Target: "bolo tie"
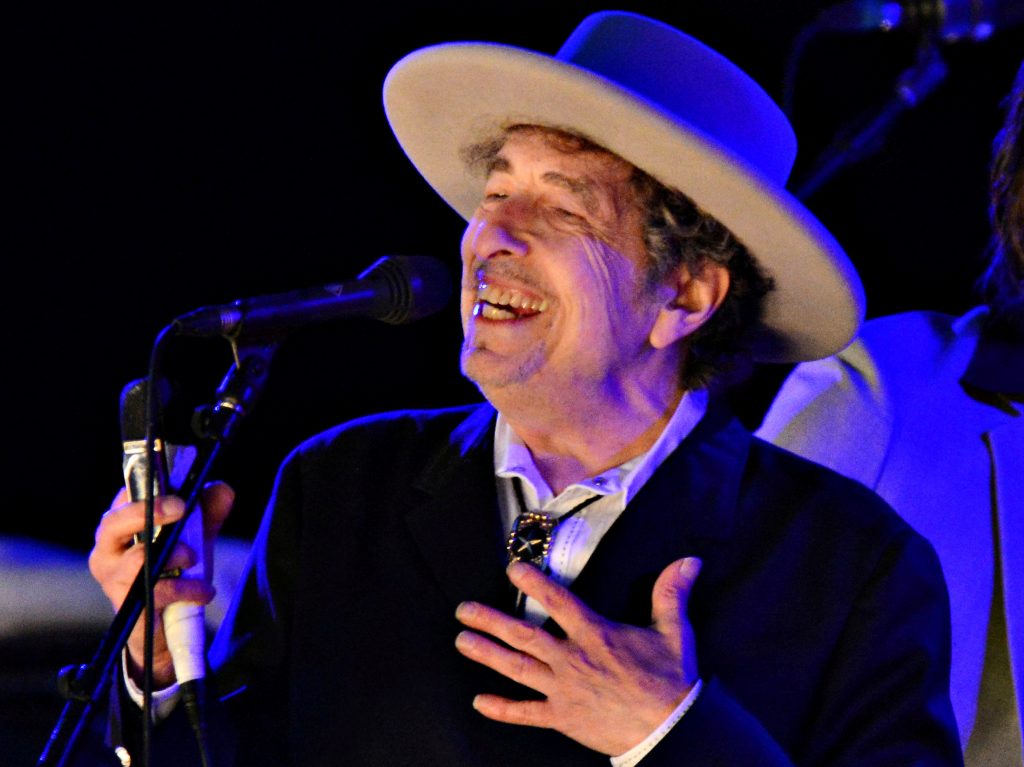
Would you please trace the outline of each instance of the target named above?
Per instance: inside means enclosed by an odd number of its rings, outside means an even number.
[[[520,478],[517,476],[512,479],[520,512],[514,521],[507,539],[506,547],[508,564],[515,562],[526,562],[532,564],[546,574],[550,574],[550,549],[556,528],[562,523],[582,510],[603,496],[599,494],[594,494],[557,518],[545,512],[527,511]],[[516,612],[521,614],[525,602],[524,595],[519,591],[516,602]]]

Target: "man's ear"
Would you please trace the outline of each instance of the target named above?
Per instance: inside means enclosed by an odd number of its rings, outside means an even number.
[[[691,273],[689,268],[682,266],[675,270],[669,278],[668,286],[674,289],[674,295],[661,309],[652,328],[649,339],[654,348],[665,348],[694,332],[708,321],[726,297],[730,284],[729,272],[725,266],[706,260],[697,272]]]

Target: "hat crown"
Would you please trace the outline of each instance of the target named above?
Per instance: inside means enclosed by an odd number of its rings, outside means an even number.
[[[628,12],[604,11],[585,17],[555,56],[507,45],[477,42],[445,43],[410,53],[392,67],[385,82],[384,97],[388,120],[404,151],[430,185],[466,220],[471,220],[484,192],[484,177],[464,161],[464,149],[494,137],[511,124],[533,124],[576,132],[641,169],[666,186],[683,194],[728,229],[773,280],[775,288],[767,298],[754,354],[759,361],[788,362],[820,358],[836,352],[852,340],[865,313],[864,291],[851,262],[827,229],[784,188],[796,154],[796,139],[784,113],[751,77],[701,42],[657,20]]]
[[[632,92],[655,108],[689,124],[721,148],[740,158],[774,183],[784,187],[796,157],[796,138],[790,123],[780,108],[752,78],[727,59],[691,36],[657,20],[629,12],[604,11],[586,17],[557,52],[556,58],[599,75]]]

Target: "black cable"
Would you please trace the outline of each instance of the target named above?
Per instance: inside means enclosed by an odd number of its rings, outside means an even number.
[[[800,29],[793,41],[786,61],[782,85],[781,102],[781,107],[785,115],[792,121],[793,117],[797,75],[804,52],[811,40],[817,36],[825,27],[819,22],[813,21]]]
[[[797,199],[806,200],[842,169],[855,164],[880,151],[895,125],[937,89],[945,80],[948,70],[938,45],[928,38],[920,43],[915,62],[899,76],[893,87],[893,94],[885,104],[866,119],[862,118],[855,123],[860,126],[855,132],[842,131],[818,157],[814,165],[804,178],[793,182],[791,186]]]
[[[164,568],[182,530],[179,522],[161,527],[161,534],[152,541],[152,549],[143,548],[150,556],[132,582],[123,602],[89,663],[64,667],[58,678],[58,686],[67,700],[37,762],[37,767],[68,767],[73,761],[75,751],[96,712],[104,707],[112,681],[116,685],[125,646],[143,611],[148,597],[152,606],[152,581],[147,582],[148,575]],[[243,362],[238,366],[232,365],[217,391],[214,406],[199,409],[193,429],[201,439],[197,446],[197,458],[191,462],[187,475],[177,490],[185,500],[185,514],[190,514],[199,504],[199,497],[224,444],[230,441],[245,413],[251,410],[265,385],[277,343],[265,341],[245,348],[235,357]],[[150,394],[147,401],[155,407],[144,407],[147,459],[152,463],[155,457],[155,439],[158,399]],[[159,359],[169,329],[165,329],[154,344],[151,354],[149,380],[158,383]],[[145,766],[150,759],[148,733],[153,720],[150,714],[143,723],[143,750],[135,755],[137,764]],[[205,726],[200,726],[198,735],[203,736],[201,755],[204,766],[210,762],[205,747]],[[194,709],[203,714],[202,689],[197,694]]]
[[[143,698],[142,766],[149,767],[151,761],[153,643],[155,630],[153,589],[154,583],[151,559],[151,549],[155,531],[154,518],[155,498],[158,493],[158,483],[155,441],[160,422],[161,411],[155,383],[161,373],[162,353],[168,339],[178,331],[171,325],[163,329],[154,343],[150,358],[146,386],[146,442],[147,464],[152,469],[149,473],[149,490],[147,494],[144,545],[144,574],[145,596]],[[206,738],[205,701],[205,684],[202,678],[181,683],[179,687],[182,702],[197,744],[202,767],[211,767]]]
[[[146,495],[144,542],[144,635],[142,765],[148,767],[151,763],[153,642],[155,629],[154,612],[154,582],[152,570],[152,543],[155,536],[154,511],[158,485],[157,473],[154,468],[157,464],[155,441],[159,415],[159,405],[157,401],[155,383],[160,372],[163,349],[172,332],[170,327],[165,327],[158,335],[151,349],[146,386],[146,449],[147,465],[150,469],[148,479],[149,486]]]
[[[181,697],[189,722],[197,743],[202,767],[211,767],[206,738],[206,720],[205,713],[206,691],[204,679],[196,679],[180,684]]]

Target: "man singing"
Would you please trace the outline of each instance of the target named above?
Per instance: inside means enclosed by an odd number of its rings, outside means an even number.
[[[452,43],[416,51],[395,64],[384,85],[385,110],[398,141],[424,179],[468,222],[461,246],[462,368],[487,401],[442,411],[389,413],[343,425],[302,444],[284,463],[255,545],[252,567],[209,654],[223,715],[210,737],[237,736],[219,758],[238,765],[836,765],[953,765],[962,763],[948,696],[949,620],[945,585],[931,547],[866,488],[752,437],[724,407],[717,384],[750,360],[812,360],[840,350],[856,333],[864,310],[860,285],[839,245],[783,188],[796,152],[792,128],[761,88],[730,62],[679,30],[632,13],[599,13],[585,19],[555,57],[498,44]],[[92,570],[116,606],[139,568],[131,536],[142,527],[143,505],[119,498],[98,529]],[[158,629],[155,672],[163,713],[174,699],[174,673]],[[163,579],[157,602],[209,598],[203,583]],[[130,714],[144,646],[138,629],[129,643],[125,699]],[[230,490],[214,484],[204,507],[211,533],[230,507]],[[176,713],[156,726],[156,760],[167,758]],[[180,516],[181,502],[165,498],[157,522]],[[403,201],[387,200],[400,218]]]

